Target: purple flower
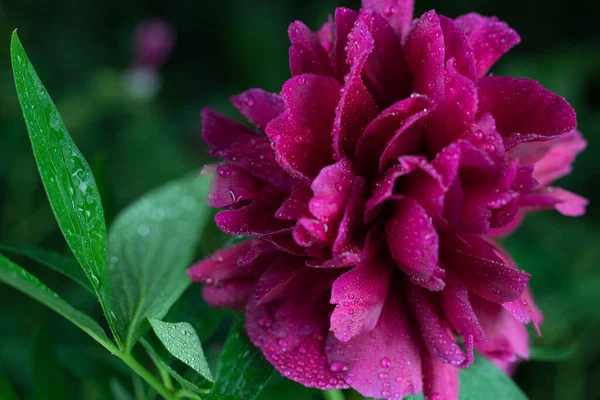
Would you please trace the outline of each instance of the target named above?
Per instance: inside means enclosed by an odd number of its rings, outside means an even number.
[[[203,134],[212,154],[224,161],[206,168],[216,174],[209,205],[222,209],[215,221],[224,232],[254,237],[224,249],[188,270],[193,280],[202,283],[206,301],[218,307],[246,308],[246,328],[250,338],[280,373],[304,385],[324,389],[352,387],[367,397],[395,399],[423,391],[428,398],[458,398],[458,370],[472,364],[474,347],[508,372],[519,359],[528,359],[527,322],[537,327],[543,319],[526,287],[529,278],[491,238],[514,229],[524,211],[554,208],[566,215],[582,215],[586,200],[549,184],[569,172],[575,156],[586,144],[576,130],[575,112],[564,99],[531,80],[486,75],[496,60],[521,40],[515,31],[501,21],[471,13],[453,20],[430,11],[412,22],[413,3],[408,0],[364,0],[360,12],[338,7],[332,20],[315,33],[298,21],[289,28],[291,77],[278,95],[254,88],[231,99],[236,108],[255,125],[259,133],[209,110],[204,110]],[[466,352],[456,342],[461,336]]]

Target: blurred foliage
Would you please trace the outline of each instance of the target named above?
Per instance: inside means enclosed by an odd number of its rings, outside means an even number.
[[[37,172],[13,84],[8,51],[11,31],[17,27],[31,59],[54,99],[73,138],[92,165],[101,191],[109,225],[116,212],[153,187],[197,169],[208,161],[200,137],[200,109],[207,105],[233,116],[227,97],[253,86],[277,91],[288,76],[286,26],[296,18],[316,29],[337,6],[359,7],[359,0],[297,0],[145,1],[5,0],[0,3],[0,99],[0,242],[36,244],[68,254],[68,249],[56,225]],[[529,216],[524,226],[504,243],[521,266],[533,275],[531,282],[538,304],[546,314],[541,337],[532,336],[533,345],[544,354],[544,348],[564,348],[561,362],[533,361],[521,365],[514,378],[531,399],[596,399],[600,390],[600,268],[600,185],[595,184],[600,171],[596,156],[600,153],[600,28],[595,19],[600,15],[600,3],[580,0],[567,3],[557,0],[462,0],[458,2],[423,0],[417,3],[417,13],[433,8],[449,17],[472,11],[498,16],[519,31],[523,41],[494,68],[494,74],[530,77],[566,97],[578,112],[579,127],[589,141],[589,149],[578,158],[573,175],[562,180],[559,184],[592,200],[586,217],[572,220],[552,212]],[[59,365],[55,372],[65,375],[70,399],[110,399],[139,389],[140,382],[134,380],[123,365],[63,319],[21,294],[3,285],[0,290],[0,387],[5,385],[4,375],[22,398],[41,398],[33,383],[48,382],[49,377],[40,377],[40,340],[52,356],[48,361]],[[176,48],[161,72],[162,86],[156,97],[146,100],[135,99],[126,89],[135,26],[147,17],[159,17],[171,23],[177,31]],[[190,320],[200,335],[209,363],[214,365],[231,323],[231,312],[211,310],[204,304],[197,287],[190,287],[180,303],[166,317],[170,321]],[[30,260],[15,258],[76,307],[101,319],[98,303],[84,289]],[[322,398],[318,391],[304,388],[277,376],[271,379],[259,399],[313,399]],[[198,252],[198,257],[223,243],[224,237],[212,229],[210,238]]]

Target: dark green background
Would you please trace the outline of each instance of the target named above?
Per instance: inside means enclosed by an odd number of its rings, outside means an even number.
[[[16,27],[31,59],[62,114],[70,133],[93,165],[110,221],[116,212],[149,189],[207,163],[199,133],[201,107],[210,106],[235,116],[226,98],[252,86],[277,91],[288,76],[286,25],[298,18],[315,30],[338,5],[357,8],[359,1],[306,0],[290,1],[247,0],[143,1],[10,0],[0,4],[0,241],[36,244],[63,251],[67,249],[55,223],[38,176],[16,96],[9,61],[9,33]],[[530,216],[523,227],[506,244],[522,268],[531,272],[534,293],[546,316],[542,338],[533,338],[536,348],[556,348],[571,355],[562,363],[535,361],[520,365],[515,378],[531,399],[594,399],[600,390],[600,230],[600,186],[595,183],[600,170],[600,52],[599,3],[583,0],[564,1],[518,0],[463,0],[458,2],[423,0],[416,5],[417,14],[431,8],[450,17],[472,11],[501,17],[519,32],[523,41],[494,68],[495,74],[530,77],[566,97],[577,110],[579,126],[589,142],[588,150],[577,159],[573,176],[561,180],[561,185],[591,199],[587,216],[573,220],[553,212]],[[32,365],[32,337],[45,342],[49,357],[53,350],[67,377],[72,399],[111,399],[107,381],[116,378],[127,388],[132,382],[113,360],[69,324],[17,292],[0,285],[0,368],[26,398],[43,398],[32,389],[40,379]],[[173,23],[178,33],[176,48],[162,72],[163,88],[155,99],[143,103],[130,97],[122,90],[122,80],[131,60],[131,37],[137,23],[155,15]],[[33,263],[22,263],[79,307],[99,316],[98,307],[86,294]],[[320,395],[275,378],[263,398],[305,399]],[[217,352],[226,332],[226,322],[209,338],[210,329],[204,329],[209,354]],[[186,295],[203,310],[198,316],[220,317],[203,307],[195,287]]]

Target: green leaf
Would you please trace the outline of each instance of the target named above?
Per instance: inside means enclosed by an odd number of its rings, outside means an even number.
[[[60,366],[54,350],[54,347],[45,329],[41,328],[36,334],[33,339],[32,360],[32,370],[35,396],[36,400],[46,400],[69,399],[65,375]]]
[[[459,400],[480,400],[485,392],[485,398],[509,400],[523,400],[528,398],[513,381],[488,360],[480,355],[476,354],[474,363],[459,373]]]
[[[172,323],[165,322],[155,319],[149,319],[150,323],[156,335],[160,340],[168,351],[175,357],[196,371],[203,377],[212,382],[214,381],[204,354],[201,343],[193,327],[188,322]]]
[[[85,288],[94,294],[94,289],[87,278],[76,260],[71,257],[45,249],[23,244],[10,244],[0,243],[0,250],[29,258],[34,261],[64,275]]]
[[[208,209],[203,200],[207,192],[210,176],[197,179],[196,175],[172,182],[149,193],[130,206],[118,216],[110,230],[108,245],[109,272],[112,289],[112,310],[118,335],[128,351],[148,328],[147,318],[162,319],[174,303],[182,294],[190,283],[185,269],[192,263],[196,246],[208,214]]]
[[[244,329],[242,319],[238,319],[234,324],[225,343],[217,364],[216,379],[212,392],[227,395],[237,399],[246,399],[250,400],[254,399],[266,385],[274,371],[273,366],[265,359],[260,351],[251,344]]]
[[[0,369],[0,399],[7,400],[18,400],[18,398],[8,379],[3,373]]]
[[[183,377],[168,364],[145,339],[141,338],[140,343],[142,344],[146,351],[157,367],[168,373],[171,376],[180,384],[182,388],[195,392],[199,392],[203,389]]]
[[[15,83],[39,172],[51,206],[59,226],[69,246],[94,288],[105,311],[110,291],[106,268],[105,248],[107,235],[101,199],[90,167],[70,136],[55,105],[46,90],[29,60],[15,30],[11,40],[11,58]]]
[[[536,361],[558,362],[567,360],[571,358],[577,352],[577,347],[574,343],[567,347],[544,347],[534,346],[530,348],[529,355],[529,359]]]
[[[13,263],[0,254],[0,281],[5,283],[35,299],[53,310],[70,321],[92,337],[110,351],[114,353],[114,346],[98,323],[87,315],[73,307],[54,292],[47,287],[36,278],[24,269]]]

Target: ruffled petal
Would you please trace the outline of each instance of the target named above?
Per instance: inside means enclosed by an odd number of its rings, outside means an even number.
[[[399,101],[381,112],[365,129],[357,143],[354,159],[354,164],[360,168],[360,173],[367,176],[373,176],[379,167],[379,160],[383,152],[391,143],[400,142],[394,145],[394,153],[410,154],[420,150],[423,144],[421,135],[418,130],[413,130],[409,127],[422,121],[431,111],[435,106],[429,99],[423,96],[415,95]]]
[[[356,255],[360,254],[366,235],[366,228],[362,220],[362,213],[364,209],[366,200],[366,181],[361,177],[356,177],[352,183],[345,211],[339,226],[337,236],[332,248],[333,257],[346,257],[352,254]]]
[[[407,295],[412,312],[420,328],[423,340],[430,354],[439,361],[450,364],[455,367],[465,367],[467,360],[466,356],[450,334],[451,331],[448,323],[441,314],[431,294],[420,287],[409,283],[406,285],[407,291]]]
[[[292,186],[290,195],[285,199],[275,214],[276,217],[280,219],[293,220],[297,220],[304,217],[309,217],[310,215],[308,204],[313,195],[313,193],[309,185],[302,182],[298,182]]]
[[[444,285],[436,268],[438,264],[438,252],[439,240],[437,232],[429,219],[425,210],[414,200],[407,196],[395,201],[392,217],[386,223],[385,227],[388,246],[392,257],[396,263],[411,279],[415,283],[423,286],[431,290],[441,290]]]
[[[333,126],[333,139],[334,157],[338,159],[344,156],[352,157],[357,140],[367,124],[378,114],[379,110],[374,100],[363,82],[362,72],[366,62],[374,47],[374,40],[363,21],[359,18],[349,35],[348,39],[353,45],[348,47],[348,63],[351,67],[350,73],[344,78],[345,83],[341,95],[340,101],[335,111],[335,118]]]
[[[563,189],[555,187],[547,187],[539,190],[533,193],[521,196],[518,200],[519,206],[527,209],[540,210],[550,209],[554,208],[562,214],[566,216],[577,217],[585,214],[588,200],[578,195]]]
[[[203,296],[206,302],[211,306],[217,308],[230,308],[239,309],[243,308],[249,299],[256,285],[257,278],[245,278],[243,279],[234,279],[224,282],[217,286],[211,285],[205,285],[202,289]]]
[[[475,55],[477,66],[477,76],[481,77],[485,75],[496,61],[513,47],[520,42],[520,38],[518,34],[504,22],[499,20],[495,17],[485,17],[475,13],[470,13],[456,18],[456,22],[464,31],[468,38]]]
[[[265,183],[258,180],[245,170],[241,168],[226,164],[216,164],[204,168],[202,173],[209,173],[214,176],[213,183],[211,190],[208,196],[207,204],[212,207],[218,208],[229,207],[239,203],[262,198],[265,196]]]
[[[445,266],[454,271],[461,281],[474,293],[490,301],[500,304],[518,299],[522,294],[531,275],[503,263],[490,244],[475,236],[461,237],[450,235],[444,235],[441,239],[440,256]]]
[[[337,305],[330,317],[331,323],[331,330],[338,340],[345,342],[359,335],[370,331],[375,328],[387,297],[390,280],[394,265],[383,246],[383,232],[379,230],[372,230],[368,237],[363,260],[354,268],[340,276],[333,284],[330,303]]]
[[[350,70],[349,64],[347,62],[346,47],[347,49],[349,35],[354,26],[356,20],[358,16],[358,12],[344,7],[340,7],[335,10],[335,15],[333,57],[338,77],[344,77]]]
[[[576,118],[574,110],[564,98],[543,88],[538,82],[524,78],[502,77],[485,77],[478,80],[479,94],[479,113],[488,112],[494,117],[498,131],[503,136],[506,148],[509,149],[518,143],[537,140],[548,140],[559,136],[574,129],[576,125]]]
[[[423,394],[425,399],[454,400],[458,400],[459,386],[459,382],[458,369],[452,365],[443,363],[436,358],[430,355],[428,351],[424,351],[422,356],[423,382]]]
[[[283,101],[278,93],[273,93],[267,92],[261,89],[250,89],[236,96],[231,97],[231,101],[241,114],[257,126],[260,130],[264,131],[268,123],[284,111],[284,105]]]
[[[348,388],[341,373],[331,371],[325,355],[325,339],[328,328],[328,314],[331,309],[328,300],[331,284],[338,274],[333,274],[331,270],[324,271],[305,268],[301,273],[293,277],[286,286],[286,293],[276,301],[260,304],[253,300],[249,301],[246,310],[246,329],[251,342],[258,347],[266,358],[282,375],[307,387],[315,387],[321,389]],[[263,285],[263,290],[268,291],[268,285]],[[277,287],[276,281],[273,288]]]
[[[313,198],[309,201],[309,208],[312,214],[321,221],[328,223],[334,223],[340,220],[343,214],[346,202],[348,198],[354,177],[352,166],[348,159],[344,158],[336,163],[322,169],[319,174],[311,184],[311,188],[314,194]]]
[[[390,290],[376,327],[370,332],[361,334],[346,342],[338,340],[332,332],[328,335],[326,351],[328,361],[331,370],[341,373],[345,381],[364,396],[398,400],[402,399],[407,395],[419,393],[422,389],[420,349],[419,339],[414,330],[414,325],[409,318],[408,310],[401,300],[397,290]]]
[[[314,178],[324,166],[328,165],[332,161],[331,140],[331,133],[335,112],[335,108],[339,100],[341,86],[334,78],[314,75],[299,75],[287,81],[284,85],[282,91],[282,96],[286,106],[286,111],[267,125],[266,133],[275,143],[275,150],[279,163],[291,174],[308,182]]]
[[[374,10],[387,19],[388,23],[392,26],[400,38],[404,39],[410,30],[410,25],[412,21],[414,9],[414,0],[362,0],[362,4],[363,8],[369,8]]]
[[[322,45],[318,34],[311,32],[306,25],[299,21],[295,21],[288,27],[288,35],[292,45],[289,51],[290,68],[292,75],[313,74],[330,76],[334,76],[333,68],[327,52]]]
[[[234,235],[259,235],[270,234],[284,231],[293,227],[293,222],[279,219],[274,216],[281,204],[282,199],[273,198],[268,201],[256,200],[239,208],[221,211],[215,216],[215,221],[218,227],[224,232]]]

